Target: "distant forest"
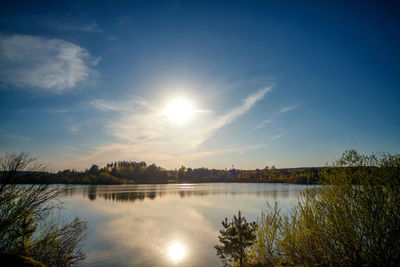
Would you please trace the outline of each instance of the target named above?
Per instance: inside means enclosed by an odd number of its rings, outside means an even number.
[[[262,169],[250,170],[227,169],[221,170],[217,169],[197,168],[194,169],[182,167],[174,170],[167,170],[157,166],[154,164],[148,165],[144,162],[122,161],[111,163],[102,168],[94,164],[90,168],[83,171],[69,170],[60,171],[56,173],[44,172],[20,172],[18,176],[13,182],[24,184],[127,184],[137,183],[140,184],[165,183],[191,183],[214,182],[246,182],[277,183],[313,184],[318,183],[320,172],[323,168],[294,168],[278,169],[273,166]]]

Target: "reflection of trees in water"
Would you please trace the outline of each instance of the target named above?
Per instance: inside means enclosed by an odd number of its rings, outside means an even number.
[[[97,192],[97,187],[92,185],[90,185],[88,189],[88,198],[92,201],[96,200]]]
[[[63,193],[65,196],[72,197],[74,194],[74,189],[70,187],[67,187],[63,188]]]
[[[70,188],[65,188],[64,192],[68,196],[81,195],[88,198],[89,200],[94,201],[98,198],[110,201],[121,202],[126,202],[143,201],[147,199],[153,200],[167,195],[176,196],[181,198],[192,197],[218,196],[219,195],[235,197],[240,196],[256,196],[260,198],[277,199],[281,199],[296,198],[300,189],[296,188],[288,189],[290,188],[271,190],[254,190],[245,191],[245,187],[242,192],[229,187],[223,188],[216,188],[202,189],[195,186],[187,187],[181,187],[169,188],[164,185],[140,186],[127,188],[114,186],[103,186],[91,185],[89,186],[74,186]]]

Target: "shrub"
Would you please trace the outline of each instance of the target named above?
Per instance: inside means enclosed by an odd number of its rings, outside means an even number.
[[[58,199],[60,191],[55,188],[51,188],[46,185],[20,185],[8,184],[18,175],[20,171],[31,170],[37,166],[36,159],[25,153],[7,153],[2,157],[0,157],[0,165],[2,168],[0,179],[0,242],[1,260],[12,262],[11,266],[38,266],[43,263],[52,266],[68,266],[76,264],[80,262],[84,259],[84,255],[79,247],[79,243],[85,238],[86,230],[86,223],[77,218],[73,221],[69,223],[60,224],[48,220],[50,213],[60,205]]]
[[[319,187],[308,188],[301,193],[298,204],[289,214],[281,216],[276,205],[275,210],[263,215],[257,235],[257,241],[252,253],[253,262],[271,265],[282,263],[293,265],[352,266],[399,266],[400,262],[400,156],[384,154],[361,155],[354,151],[348,151],[331,167],[325,168],[321,175],[325,182]]]

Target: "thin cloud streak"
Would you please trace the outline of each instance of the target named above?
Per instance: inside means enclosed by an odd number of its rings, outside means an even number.
[[[280,109],[278,113],[283,113],[288,112],[295,109],[296,108],[300,106],[299,104],[294,104],[296,105],[287,106]]]
[[[79,132],[79,127],[76,125],[72,125],[68,127],[68,132],[71,134],[78,134]]]
[[[20,142],[27,142],[32,141],[32,138],[27,136],[17,134],[2,132],[0,132],[0,136],[5,139],[7,139]]]
[[[270,139],[275,140],[281,138],[283,135],[284,134],[279,134],[274,136]]]
[[[85,24],[73,24],[69,22],[52,21],[51,25],[50,27],[58,30],[67,31],[73,31],[89,33],[98,33],[103,32],[103,30],[99,28],[98,24],[95,22],[93,22]]]
[[[263,98],[267,92],[268,92],[273,88],[271,87],[267,87],[265,88],[260,90],[254,94],[251,95],[247,97],[242,105],[232,110],[228,113],[218,118],[211,125],[205,132],[205,136],[206,138],[204,141],[214,134],[214,132],[220,128],[229,124],[233,122],[235,119],[244,114],[252,107],[253,107],[255,103]]]
[[[101,99],[97,99],[90,102],[89,105],[96,109],[103,111],[129,111],[133,109],[134,107],[138,105],[146,107],[150,107],[150,106],[145,100],[139,99],[133,99],[125,101],[119,102],[112,102]]]
[[[21,110],[17,110],[17,112],[26,113],[24,112],[34,113],[32,112],[41,113],[56,113],[63,114],[69,112],[76,112],[80,110],[74,109],[49,109],[45,110],[29,109],[19,109]]]
[[[264,126],[273,122],[273,121],[268,119],[263,121],[255,127],[256,130],[264,127]]]

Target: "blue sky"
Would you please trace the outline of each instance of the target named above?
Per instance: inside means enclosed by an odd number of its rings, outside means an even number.
[[[0,8],[0,151],[26,151],[38,157],[52,170],[68,168],[82,169],[92,165],[121,160],[147,161],[167,168],[192,167],[229,168],[233,165],[238,168],[249,169],[274,165],[278,167],[321,166],[336,159],[347,149],[355,149],[362,153],[381,152],[400,153],[400,81],[400,33],[399,4],[386,1],[369,2],[287,1],[62,1],[52,2],[31,1],[23,2],[9,1]],[[175,99],[183,99],[190,103],[194,113],[185,123],[176,123],[165,116],[165,108]]]

